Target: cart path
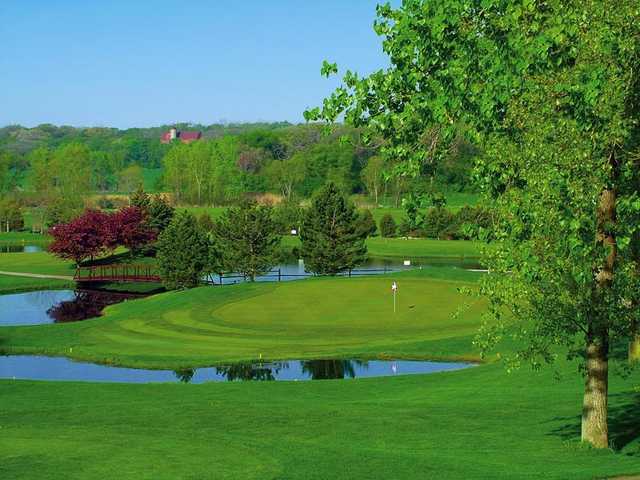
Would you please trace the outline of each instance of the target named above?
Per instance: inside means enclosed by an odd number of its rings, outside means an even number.
[[[75,280],[73,276],[55,275],[40,274],[19,272],[15,272],[1,271],[0,269],[0,275],[5,275],[25,277],[33,278],[48,279],[54,279],[71,281]]]

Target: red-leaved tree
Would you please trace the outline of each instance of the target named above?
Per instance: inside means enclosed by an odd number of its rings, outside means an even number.
[[[156,232],[147,225],[145,214],[142,209],[132,206],[123,208],[111,215],[110,223],[111,227],[110,237],[119,245],[127,248],[132,251],[138,250],[141,247],[155,241],[156,237]]]
[[[103,253],[106,247],[105,240],[109,235],[110,215],[97,210],[86,210],[84,213],[67,223],[53,226],[49,231],[54,240],[48,250],[60,258],[72,260],[78,265],[87,259],[92,259]]]

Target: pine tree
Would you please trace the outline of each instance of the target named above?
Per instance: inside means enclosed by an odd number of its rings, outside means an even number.
[[[148,210],[151,203],[151,199],[149,195],[144,191],[142,184],[139,184],[136,190],[130,197],[130,206],[140,208],[146,215],[148,212]]]
[[[148,204],[147,211],[147,223],[149,227],[159,234],[167,228],[174,216],[176,210],[160,195],[154,195]]]
[[[273,267],[277,260],[277,251],[281,238],[278,232],[278,224],[274,221],[271,207],[258,205],[254,202],[245,202],[237,207],[229,208],[217,223],[215,231],[216,247],[223,253],[225,266],[228,270],[244,274],[253,282],[257,276],[268,272]]]
[[[302,243],[301,253],[307,269],[312,272],[319,274],[329,274],[334,275],[340,272],[352,269],[363,262],[366,258],[367,249],[364,242],[368,233],[358,228],[358,215],[355,208],[345,197],[333,183],[328,183],[315,197],[304,219],[300,235]]]
[[[210,245],[206,234],[198,225],[194,216],[185,211],[177,214],[161,235],[157,243],[157,257],[161,275],[164,284],[167,289],[193,288],[197,286],[207,271],[207,267],[211,264],[210,252]]]
[[[377,231],[377,226],[373,215],[369,209],[363,209],[358,215],[358,227],[359,231],[367,236],[374,236]]]
[[[380,231],[382,237],[395,237],[397,229],[396,222],[390,214],[386,214],[381,218],[379,227]]]

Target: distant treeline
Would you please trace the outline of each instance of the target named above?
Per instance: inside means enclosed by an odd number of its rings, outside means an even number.
[[[93,192],[132,192],[142,182],[146,171],[152,168],[157,179],[151,189],[171,192],[179,203],[203,205],[234,203],[248,193],[277,193],[286,199],[307,198],[328,181],[332,181],[348,194],[361,193],[369,195],[376,204],[385,199],[397,205],[405,192],[433,188],[459,190],[469,189],[471,164],[476,153],[473,147],[461,140],[434,172],[432,165],[426,166],[422,175],[412,179],[392,176],[394,161],[380,155],[379,144],[363,142],[359,130],[339,125],[329,131],[320,125],[310,124],[294,125],[282,122],[244,124],[208,125],[178,124],[178,130],[197,130],[203,133],[202,139],[189,144],[161,144],[160,137],[170,126],[121,130],[110,128],[77,128],[65,126],[42,125],[32,128],[9,126],[0,129],[0,192],[49,197],[53,194],[77,196]]]

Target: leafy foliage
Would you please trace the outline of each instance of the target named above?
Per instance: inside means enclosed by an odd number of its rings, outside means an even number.
[[[387,238],[393,237],[396,235],[397,227],[396,223],[392,215],[387,213],[380,218],[380,223],[379,228],[381,236]]]
[[[636,293],[640,288],[638,263],[630,247],[637,238],[640,191],[636,176],[640,118],[640,11],[635,0],[532,1],[409,0],[395,10],[388,4],[379,6],[375,28],[392,65],[363,78],[347,70],[342,85],[318,108],[306,112],[306,118],[334,121],[341,115],[352,125],[367,127],[370,138],[377,134],[387,140],[382,153],[401,162],[396,172],[411,176],[448,156],[455,138],[463,134],[484,151],[476,172],[485,192],[495,199],[498,246],[485,259],[494,274],[487,276],[481,291],[491,299],[491,318],[478,342],[485,349],[508,334],[514,334],[524,345],[512,363],[553,361],[557,344],[567,347],[570,355],[584,355],[587,374],[582,438],[598,447],[608,447],[606,422],[607,368],[611,345],[631,338],[637,313]],[[337,71],[325,66],[324,73]]]

